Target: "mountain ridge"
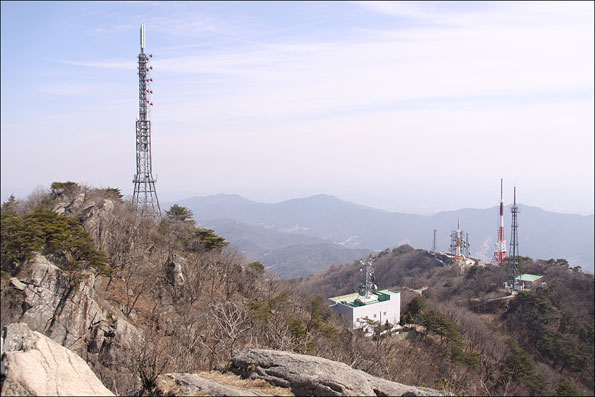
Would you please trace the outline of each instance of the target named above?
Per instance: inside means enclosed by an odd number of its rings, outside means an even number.
[[[236,199],[241,202],[267,206],[272,206],[279,205],[291,202],[305,201],[313,201],[322,198],[327,198],[332,199],[338,202],[344,203],[364,209],[368,209],[383,213],[387,213],[413,215],[417,216],[428,217],[443,213],[449,213],[467,210],[482,210],[497,209],[498,205],[483,208],[469,207],[464,207],[453,210],[442,210],[429,213],[413,213],[377,208],[370,205],[354,203],[340,198],[334,195],[322,193],[306,196],[288,199],[274,202],[262,202],[250,199],[235,193],[216,193],[218,194],[192,196],[174,200],[168,200],[165,204],[181,203],[190,200],[198,199],[210,201],[224,201],[225,198]],[[542,208],[537,206],[520,203],[518,203],[519,206],[537,209],[544,212],[562,215],[569,215],[583,217],[595,217],[595,214],[582,214],[571,212],[561,212]],[[504,205],[509,208],[511,204]]]
[[[238,195],[216,195],[212,196],[197,196],[175,202],[192,210],[198,222],[208,224],[210,220],[217,218],[228,218],[279,232],[317,237],[348,248],[365,249],[377,251],[407,243],[418,248],[432,248],[433,229],[437,229],[437,245],[439,250],[447,251],[450,244],[450,231],[456,228],[457,220],[461,220],[461,227],[470,237],[471,255],[486,261],[491,259],[497,234],[498,222],[498,206],[493,206],[485,209],[471,208],[439,212],[432,215],[420,215],[386,211],[348,202],[331,195],[318,195],[288,200],[273,204],[253,202]],[[592,274],[594,265],[593,252],[593,215],[567,214],[552,212],[533,206],[519,204],[521,211],[519,218],[519,232],[520,254],[538,258],[566,258],[573,266],[580,265]],[[509,239],[510,227],[510,204],[505,209],[505,237]],[[326,264],[321,264],[320,271]]]
[[[296,233],[275,231],[271,229],[247,224],[239,221],[226,218],[216,218],[202,223],[203,226],[214,230],[229,241],[249,259],[260,262],[268,269],[284,277],[301,277],[317,271],[321,264],[338,265],[360,258],[369,254],[371,250],[347,248],[341,245],[317,237]]]

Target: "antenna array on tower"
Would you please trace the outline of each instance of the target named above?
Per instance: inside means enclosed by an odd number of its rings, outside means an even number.
[[[377,287],[374,283],[375,279],[373,273],[374,273],[371,260],[360,260],[360,263],[362,266],[361,270],[363,274],[364,278],[363,282],[359,283],[357,287],[358,293],[358,300],[365,303],[371,300],[377,300],[377,296],[372,295],[377,292]]]
[[[150,99],[150,94],[154,93],[149,85],[153,80],[150,73],[153,68],[149,64],[152,53],[147,56],[144,52],[145,44],[145,34],[144,24],[141,24],[140,35],[140,51],[138,58],[139,94],[139,117],[136,122],[136,173],[133,179],[134,186],[133,199],[133,203],[139,211],[157,216],[161,215],[159,203],[155,187],[155,180],[152,175],[151,142],[151,123],[149,119],[149,114],[150,108],[153,104]]]
[[[464,233],[460,226],[460,219],[457,224],[457,229],[451,232],[451,242],[450,247],[451,253],[454,257],[455,264],[459,265],[463,265],[465,261],[465,256],[469,256],[468,246],[469,246],[468,238],[468,234]],[[465,235],[465,238],[462,237]]]
[[[518,213],[520,213],[520,210],[516,203],[516,185],[514,188],[514,199],[513,204],[511,208],[512,218],[511,231],[510,254],[508,258],[508,272],[507,277],[509,282],[513,287],[515,290],[517,286],[517,278],[520,274],[519,254],[518,249],[519,244],[518,239]]]

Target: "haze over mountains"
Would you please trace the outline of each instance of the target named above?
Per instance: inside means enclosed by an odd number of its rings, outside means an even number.
[[[469,236],[471,256],[487,261],[491,259],[497,232],[497,207],[482,209],[465,209],[441,212],[433,215],[419,215],[390,212],[348,202],[329,195],[318,195],[271,204],[254,202],[237,195],[221,194],[209,196],[188,198],[177,202],[193,211],[195,219],[202,225],[213,229],[243,251],[251,259],[260,261],[281,277],[295,277],[310,274],[336,264],[344,263],[364,256],[371,250],[381,250],[407,243],[416,248],[432,248],[433,229],[437,229],[437,250],[447,251],[450,243],[450,234],[460,218],[461,227]],[[594,273],[594,216],[566,214],[545,211],[539,208],[520,204],[519,227],[520,254],[538,259],[565,258],[573,266],[580,265],[584,270]],[[510,237],[510,204],[505,209],[505,237]]]
[[[367,249],[347,248],[341,245],[320,238],[297,233],[281,232],[263,227],[250,225],[239,221],[226,218],[217,218],[204,221],[202,225],[215,230],[217,234],[224,237],[243,252],[249,259],[263,263],[267,269],[285,278],[302,277],[319,271],[333,264],[343,264],[366,256],[372,251]]]

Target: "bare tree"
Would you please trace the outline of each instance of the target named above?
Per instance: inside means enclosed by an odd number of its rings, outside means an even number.
[[[206,354],[204,354],[204,347],[201,343],[201,335],[200,331],[204,328],[203,319],[200,315],[201,307],[189,307],[185,305],[180,308],[185,310],[175,314],[172,339],[176,341],[170,348],[171,363],[177,371],[184,372],[189,372],[203,366],[202,365],[207,363],[203,361]]]
[[[124,282],[125,301],[123,303],[122,312],[128,317],[132,312],[141,295],[147,291],[147,288],[150,284],[150,280],[148,272],[143,267],[137,266],[128,266],[120,273]]]
[[[142,384],[143,390],[150,391],[154,390],[157,377],[161,374],[167,365],[170,359],[169,352],[169,347],[163,337],[158,334],[154,325],[147,329],[144,339],[137,344],[133,346],[133,351],[132,360],[125,366],[140,377]]]
[[[249,330],[251,325],[247,313],[241,306],[234,302],[230,301],[222,301],[213,305],[210,310],[212,318],[215,323],[222,338],[228,346],[229,350],[229,357],[233,356],[235,343]]]
[[[49,197],[49,190],[39,184],[31,194],[29,194],[23,205],[24,212],[28,213],[33,211],[41,205],[45,199]]]

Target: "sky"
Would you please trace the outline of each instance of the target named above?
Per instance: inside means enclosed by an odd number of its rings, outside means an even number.
[[[386,210],[421,214],[463,208],[487,208],[499,203],[500,178],[504,178],[504,202],[511,202],[514,183],[519,202],[558,212],[594,214],[594,2],[100,2],[1,2],[1,188],[2,202],[11,194],[24,198],[35,189],[47,189],[53,181],[74,181],[96,187],[118,187],[126,195],[132,194],[135,165],[135,121],[138,116],[138,82],[139,24],[146,24],[146,52],[152,53],[152,159],[157,191],[161,202],[220,193],[235,193],[256,201],[275,202],[322,193]]]

